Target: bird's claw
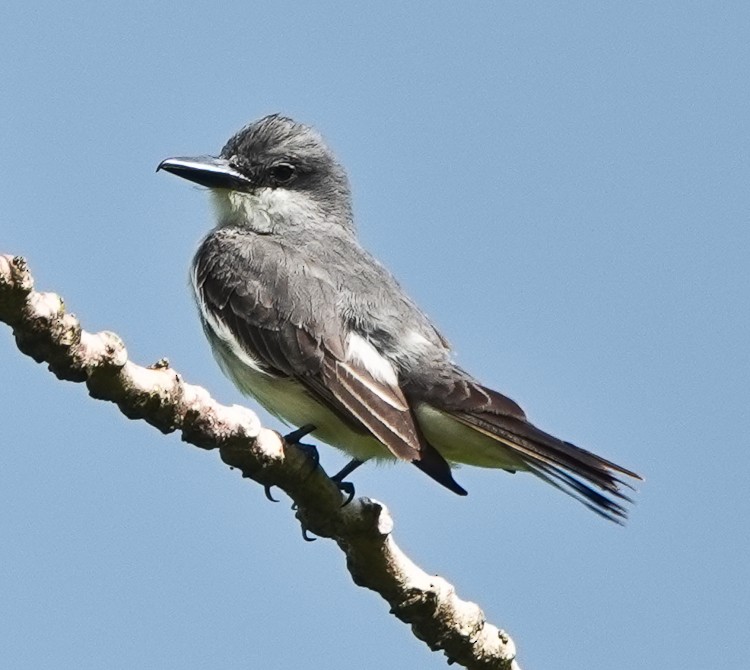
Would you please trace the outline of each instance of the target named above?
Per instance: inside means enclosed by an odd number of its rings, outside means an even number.
[[[336,484],[339,489],[342,493],[346,494],[346,499],[341,506],[344,507],[350,503],[354,497],[355,493],[355,488],[353,483],[349,482],[341,481],[334,478],[333,480]]]
[[[307,528],[302,527],[302,533],[303,539],[307,542],[312,542],[316,540],[317,538],[309,536]]]
[[[347,497],[342,506],[343,507],[349,504],[352,500],[355,494],[355,488],[352,482],[343,481],[343,480],[364,462],[357,459],[353,459],[342,468],[338,473],[331,477],[332,480],[337,486],[342,493],[346,494]]]
[[[311,424],[306,424],[301,427],[283,436],[283,440],[289,444],[293,444],[300,448],[313,462],[311,472],[315,471],[319,464],[319,454],[317,448],[313,445],[305,444],[298,442],[304,437],[315,430],[315,426]],[[271,495],[272,485],[265,485],[264,488],[265,497],[272,502],[280,502]]]
[[[311,473],[317,469],[320,460],[317,448],[313,445],[299,442],[303,438],[317,428],[312,424],[306,424],[301,427],[287,434],[282,438],[289,444],[294,444],[304,452],[311,459],[313,464],[311,469]]]
[[[276,503],[280,502],[272,496],[271,491],[273,487],[272,485],[264,485],[264,489],[265,497],[270,501]]]
[[[319,452],[314,445],[301,443],[300,440],[315,430],[316,426],[312,424],[306,424],[282,437],[287,444],[293,444],[300,448],[312,460],[311,474],[319,467]],[[353,460],[338,473],[331,478],[336,484],[339,489],[346,497],[341,507],[347,506],[353,499],[355,494],[355,486],[350,482],[342,480],[362,463],[357,459]],[[264,490],[267,499],[273,502],[279,502],[271,494],[271,485],[265,485]],[[312,541],[316,538],[309,537],[307,529],[303,528],[303,538],[307,541]],[[292,506],[293,510],[298,508],[295,502]]]

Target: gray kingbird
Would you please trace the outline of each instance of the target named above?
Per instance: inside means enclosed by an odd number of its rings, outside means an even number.
[[[243,393],[253,396],[272,413],[293,426],[307,426],[315,437],[350,454],[354,459],[343,473],[370,459],[409,461],[451,491],[464,496],[467,492],[453,479],[450,463],[528,472],[564,491],[608,519],[621,522],[626,516],[623,475],[639,479],[638,474],[536,428],[516,402],[478,382],[452,360],[450,345],[385,268],[358,243],[347,175],[316,130],[276,114],[245,126],[226,143],[219,157],[168,158],[157,167],[208,188],[217,212],[217,226],[204,238],[192,262],[192,285],[206,337],[221,368]]]

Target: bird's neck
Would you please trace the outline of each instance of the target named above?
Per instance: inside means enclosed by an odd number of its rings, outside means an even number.
[[[341,228],[353,233],[354,227],[349,205],[339,207],[340,211],[331,206],[321,206],[303,193],[280,188],[275,189],[267,187],[259,189],[252,193],[222,189],[213,189],[211,193],[216,219],[216,223],[219,228],[228,227],[245,229],[260,234],[269,234],[280,233],[291,234],[297,230],[315,234],[315,228],[310,226],[311,220],[315,219],[329,223],[337,222]]]

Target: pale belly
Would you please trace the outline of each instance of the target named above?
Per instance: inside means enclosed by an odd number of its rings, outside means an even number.
[[[340,420],[337,415],[313,399],[301,384],[292,380],[275,378],[249,367],[223,345],[214,346],[214,354],[222,370],[241,392],[254,398],[267,410],[289,425],[296,428],[309,424],[317,426],[311,435],[359,460],[365,461],[371,459],[392,461],[396,459],[386,447],[371,435],[358,432]]]
[[[267,410],[291,426],[297,428],[312,423],[316,428],[311,435],[359,460],[396,461],[396,457],[379,441],[369,434],[357,431],[343,421],[333,412],[315,400],[302,385],[293,380],[273,377],[241,360],[223,340],[209,333],[214,355],[223,371],[241,392],[254,398]],[[415,415],[420,428],[428,442],[434,446],[449,463],[470,465],[487,468],[499,468],[513,471],[525,469],[523,463],[501,442],[462,424],[445,413],[424,403],[415,407]]]

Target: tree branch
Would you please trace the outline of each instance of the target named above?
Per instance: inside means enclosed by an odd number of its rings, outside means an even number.
[[[302,449],[284,442],[276,432],[263,428],[255,414],[242,406],[224,406],[215,401],[204,388],[186,383],[164,360],[145,368],[129,361],[124,344],[117,335],[108,331],[94,334],[84,331],[76,317],[66,312],[62,299],[57,294],[35,292],[32,278],[24,258],[0,255],[0,320],[11,326],[19,349],[39,363],[45,362],[59,379],[86,383],[90,396],[115,403],[129,419],[143,419],[164,433],[180,430],[183,440],[204,449],[218,449],[224,462],[260,484],[281,487],[297,504],[296,515],[306,530],[335,541],[346,555],[347,566],[355,584],[377,591],[390,605],[391,613],[410,625],[415,636],[435,651],[442,650],[451,662],[473,670],[521,670],[515,660],[515,645],[505,633],[487,622],[478,605],[459,599],[452,584],[419,568],[399,549],[392,537],[393,521],[385,505],[363,496],[342,507],[342,493],[321,468],[315,467]]]

